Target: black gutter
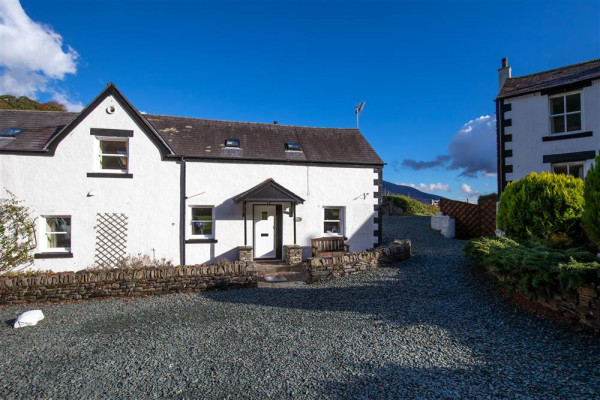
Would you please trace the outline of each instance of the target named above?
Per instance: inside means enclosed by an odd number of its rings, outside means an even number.
[[[502,130],[501,126],[503,119],[503,110],[502,112],[503,100],[501,99],[495,99],[496,107],[496,128],[497,150],[497,172],[498,196],[502,194],[504,179],[503,169],[504,149],[504,145],[502,135]]]
[[[180,266],[186,266],[185,247],[185,229],[186,225],[185,221],[186,215],[186,161],[184,157],[181,157],[180,162],[181,162],[180,167],[180,235]]]

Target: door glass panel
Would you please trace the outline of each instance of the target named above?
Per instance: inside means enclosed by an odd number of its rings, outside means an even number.
[[[268,218],[268,212],[262,212],[261,217],[262,220],[267,220]]]

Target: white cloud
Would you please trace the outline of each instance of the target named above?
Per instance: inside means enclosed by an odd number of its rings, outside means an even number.
[[[31,20],[27,15],[18,0],[1,0],[0,5],[0,92],[19,96],[24,95],[35,99],[38,92],[49,93],[53,99],[63,98],[71,109],[78,107],[80,103],[73,103],[67,100],[65,94],[52,87],[53,81],[63,80],[67,74],[75,74],[78,56],[76,51],[68,46],[63,50],[62,36],[55,32],[51,27]]]
[[[471,188],[471,186],[465,183],[464,182],[461,186],[461,191],[469,197],[473,197],[481,195],[480,194],[480,192]]]
[[[462,169],[461,175],[466,176],[477,176],[478,172],[485,174],[496,173],[496,150],[495,117],[489,116],[482,116],[464,124],[458,132],[456,132],[448,147],[452,160],[450,168],[455,169]]]
[[[396,172],[402,167],[418,170],[437,168],[445,168],[461,170],[460,176],[476,177],[479,173],[488,179],[496,176],[496,142],[495,117],[489,116],[481,116],[464,124],[453,136],[448,147],[449,154],[438,155],[432,160],[427,161],[408,159],[404,159],[401,163],[395,159],[390,164]]]
[[[52,99],[57,102],[61,104],[65,105],[68,111],[79,111],[83,109],[84,105],[80,102],[74,102],[70,101],[64,93],[60,92],[53,92],[52,95]]]
[[[428,184],[420,183],[418,186],[414,184],[410,183],[400,183],[400,185],[408,186],[419,190],[426,191],[443,191],[450,192],[451,190],[449,184],[435,183]]]

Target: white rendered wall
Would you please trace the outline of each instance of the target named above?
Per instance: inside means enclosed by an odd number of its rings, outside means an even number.
[[[347,236],[351,251],[358,251],[373,247],[377,240],[373,233],[378,227],[372,220],[375,216],[374,207],[378,200],[372,194],[378,190],[374,183],[378,176],[371,167],[360,168],[262,164],[194,162],[188,160],[186,168],[187,203],[188,215],[190,206],[215,206],[215,238],[218,243],[194,243],[186,244],[186,264],[193,264],[216,261],[220,259],[237,260],[237,247],[244,244],[242,204],[235,204],[232,198],[270,178],[305,200],[304,204],[297,205],[297,216],[303,219],[296,224],[297,234],[297,244],[303,246],[303,258],[311,257],[310,238],[326,236],[323,232],[324,206],[339,206],[345,208],[344,225],[344,235]],[[283,203],[283,245],[293,244],[293,221],[289,213],[289,204]],[[252,204],[248,203],[247,223],[248,245],[253,246]],[[189,216],[186,220],[186,239],[190,239]]]
[[[110,95],[94,110],[59,144],[53,157],[13,155],[0,154],[0,196],[5,196],[4,188],[11,191],[33,210],[34,218],[43,215],[70,215],[72,219],[72,238],[71,247],[74,258],[46,259],[36,259],[33,269],[51,269],[55,271],[78,270],[91,266],[94,262],[96,231],[96,213],[125,213],[128,217],[127,253],[132,254],[140,253],[172,260],[175,264],[179,264],[179,165],[175,162],[162,161],[159,151],[146,135]],[[129,172],[133,174],[133,179],[113,178],[92,178],[86,176],[88,172],[98,172],[96,152],[97,139],[90,134],[90,128],[103,128],[133,130],[133,137],[129,138]],[[111,116],[105,110],[110,104],[117,110]],[[43,239],[38,231],[38,242]],[[95,195],[88,197],[90,190]]]
[[[505,174],[507,181],[514,181],[522,178],[531,172],[551,171],[551,163],[543,163],[543,155],[557,154],[595,150],[600,149],[600,81],[595,81],[592,85],[582,89],[582,132],[593,131],[593,136],[589,137],[542,142],[542,137],[551,135],[549,104],[549,97],[538,93],[509,99],[504,102],[512,104],[512,110],[504,114],[506,119],[512,119],[512,126],[505,128],[505,134],[512,134],[512,142],[505,143],[505,149],[513,149],[513,157],[505,158],[505,165],[513,165],[513,172]],[[592,160],[587,160],[584,165],[584,175],[592,164]]]

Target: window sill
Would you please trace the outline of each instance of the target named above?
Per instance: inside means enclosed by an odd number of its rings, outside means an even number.
[[[127,173],[87,173],[87,177],[98,178],[133,178],[133,174]]]
[[[187,244],[206,243],[218,243],[218,240],[217,240],[213,238],[206,238],[202,239],[191,239],[185,240],[186,245]]]
[[[560,133],[562,134],[551,134],[550,136],[546,136],[542,137],[542,141],[551,141],[562,140],[580,138],[593,136],[593,132],[591,131],[586,131],[588,132],[583,132],[566,134]]]
[[[73,253],[71,252],[44,252],[42,253],[35,253],[34,255],[34,259],[46,259],[65,258],[73,258]]]

